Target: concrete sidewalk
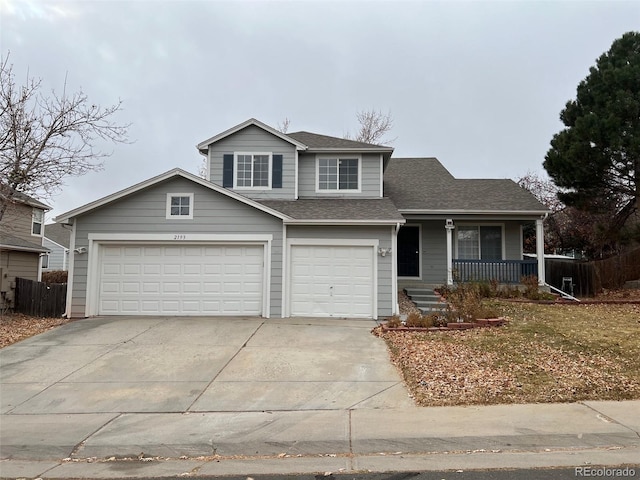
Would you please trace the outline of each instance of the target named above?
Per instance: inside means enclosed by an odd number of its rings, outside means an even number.
[[[3,416],[2,456],[7,460],[0,461],[0,475],[4,478],[30,477],[53,478],[96,478],[277,473],[297,473],[463,469],[612,465],[638,465],[640,461],[640,401],[613,402],[604,401],[565,404],[504,405],[497,406],[303,411],[191,413],[187,414],[128,413],[107,418],[100,415]],[[18,430],[22,430],[20,444],[5,443]]]
[[[384,341],[370,334],[374,321],[323,319],[116,317],[88,319],[70,323],[0,350],[0,476],[8,478],[99,478],[278,473],[354,472],[362,470],[385,471],[629,464],[640,461],[640,401],[426,408],[414,407],[396,369],[390,362]]]

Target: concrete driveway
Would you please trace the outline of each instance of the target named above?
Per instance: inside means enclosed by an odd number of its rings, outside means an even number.
[[[384,342],[369,333],[375,322],[363,320],[170,317],[110,317],[79,320],[0,350],[0,410],[6,423],[12,416],[60,414],[233,412],[246,412],[408,407],[413,405],[397,371],[389,361]]]

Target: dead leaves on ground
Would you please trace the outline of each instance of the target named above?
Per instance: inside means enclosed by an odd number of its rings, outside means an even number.
[[[21,314],[5,314],[0,317],[0,348],[7,346],[45,331],[68,322],[67,318],[45,318],[33,317]]]
[[[402,372],[413,397],[418,405],[456,405],[574,401],[589,399],[608,399],[615,400],[640,398],[640,325],[637,305],[605,305],[571,306],[539,305],[509,305],[504,308],[511,320],[509,326],[496,329],[477,329],[461,332],[420,333],[416,332],[378,332],[388,344],[392,359]]]

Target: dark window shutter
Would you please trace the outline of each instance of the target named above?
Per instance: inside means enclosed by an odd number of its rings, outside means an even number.
[[[233,188],[234,158],[234,154],[223,154],[223,187],[229,188]]]
[[[282,188],[282,183],[283,155],[279,154],[273,156],[273,163],[272,161],[273,167],[272,188]]]

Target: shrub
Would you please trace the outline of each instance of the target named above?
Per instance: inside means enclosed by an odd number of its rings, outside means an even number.
[[[408,316],[404,324],[408,327],[419,327],[426,328],[434,326],[434,320],[433,315],[423,315],[413,312],[408,315]]]
[[[42,273],[42,282],[49,284],[58,284],[67,283],[68,277],[68,272],[60,270],[56,270],[52,271],[46,271]]]
[[[388,318],[386,325],[389,328],[396,328],[402,326],[401,318],[397,315],[392,315],[394,316]]]
[[[447,315],[452,322],[457,320],[468,321],[478,318],[478,312],[480,311],[482,298],[479,285],[472,283],[463,283],[457,285],[455,289],[451,289],[449,294],[446,298],[448,303],[448,308]]]

